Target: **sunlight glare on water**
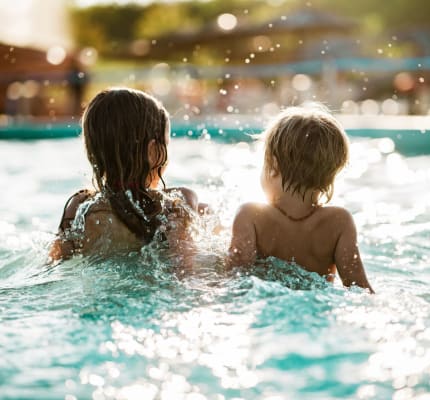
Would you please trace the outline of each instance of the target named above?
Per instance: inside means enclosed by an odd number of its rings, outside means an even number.
[[[263,158],[263,145],[242,143],[229,145],[210,141],[173,140],[166,180],[167,184],[191,187],[198,193],[201,201],[210,203],[225,228],[218,237],[212,234],[210,221],[199,228],[196,238],[200,251],[193,274],[175,274],[162,251],[154,244],[138,254],[106,260],[75,258],[52,269],[44,265],[48,246],[59,221],[66,199],[76,191],[91,184],[91,175],[79,138],[60,141],[3,142],[0,152],[0,183],[5,188],[0,203],[0,397],[22,399],[183,399],[187,400],[264,399],[428,399],[430,390],[430,244],[430,192],[426,189],[430,181],[429,156],[407,157],[395,152],[389,140],[354,139],[351,149],[351,162],[338,180],[333,203],[349,208],[357,224],[362,255],[371,283],[378,294],[371,296],[358,289],[344,290],[338,280],[332,285],[298,267],[273,260],[258,265],[249,273],[226,275],[219,271],[229,236],[229,227],[238,205],[246,201],[264,201],[259,179]]]

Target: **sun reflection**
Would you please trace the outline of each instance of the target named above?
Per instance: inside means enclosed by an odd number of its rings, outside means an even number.
[[[124,387],[117,392],[116,398],[153,398],[157,394],[162,399],[182,398],[200,400],[206,399],[187,380],[184,376],[176,374],[170,371],[171,365],[179,363],[196,363],[202,367],[209,368],[214,376],[218,377],[222,387],[232,389],[249,388],[255,386],[259,381],[258,377],[250,367],[251,341],[249,334],[249,328],[254,319],[252,315],[229,314],[220,310],[215,311],[209,308],[192,309],[188,313],[177,315],[168,313],[162,318],[163,328],[159,333],[147,328],[137,329],[123,324],[118,321],[112,323],[112,340],[105,342],[101,347],[102,353],[111,352],[113,356],[117,357],[122,354],[129,356],[137,355],[152,359],[160,360],[159,365],[150,365],[147,370],[148,376],[155,382],[161,382],[160,392],[154,384],[140,383]],[[81,371],[81,383],[101,387],[106,383],[101,376],[87,371]],[[106,368],[111,378],[116,378],[120,376],[119,368],[112,363],[108,363]],[[181,392],[185,397],[177,397]]]
[[[403,184],[409,181],[413,176],[412,172],[409,169],[407,164],[400,154],[396,153],[392,153],[387,156],[386,163],[387,174],[390,180],[394,183],[399,184]]]
[[[369,357],[368,361],[362,370],[363,378],[371,382],[392,382],[392,386],[396,391],[392,398],[410,398],[416,392],[412,389],[420,383],[423,373],[430,372],[430,348],[424,347],[419,335],[429,334],[430,329],[425,326],[427,315],[425,304],[409,304],[411,300],[404,297],[395,299],[389,294],[379,299],[373,299],[379,304],[360,305],[360,297],[351,297],[352,304],[346,305],[335,311],[339,320],[366,329],[375,349]],[[376,393],[376,388],[374,384],[369,384],[361,386],[357,393],[359,399],[373,398]],[[410,397],[403,397],[406,393]]]
[[[146,383],[141,384],[137,383],[132,385],[126,386],[118,390],[115,397],[116,400],[143,400],[141,399],[150,400],[154,399],[158,391],[155,385],[150,384]]]

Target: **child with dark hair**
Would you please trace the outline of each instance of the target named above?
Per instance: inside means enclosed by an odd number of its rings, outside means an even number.
[[[168,162],[168,147],[170,139],[170,127],[168,113],[156,99],[141,91],[124,88],[103,90],[93,98],[84,112],[82,120],[84,139],[88,158],[93,170],[93,179],[96,191],[82,190],[75,194],[67,201],[61,221],[57,238],[50,249],[50,257],[54,260],[68,258],[76,254],[94,254],[107,255],[125,251],[136,251],[152,241],[155,235],[169,243],[169,247],[179,250],[187,245],[190,239],[187,232],[187,227],[199,207],[196,194],[187,188],[166,189],[162,177]]]
[[[366,277],[358,249],[356,228],[350,213],[344,208],[320,205],[321,198],[325,197],[327,203],[332,197],[335,176],[344,168],[348,160],[348,139],[342,127],[321,105],[307,108],[299,107],[288,108],[269,126],[265,133],[265,152],[264,165],[261,176],[261,184],[268,200],[268,204],[247,203],[240,207],[234,220],[229,255],[229,266],[248,266],[254,263],[257,257],[273,256],[286,261],[294,262],[309,271],[315,272],[332,280],[337,269],[344,286],[356,285],[373,291]]]

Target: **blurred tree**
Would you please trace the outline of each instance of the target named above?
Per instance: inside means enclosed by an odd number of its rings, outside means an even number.
[[[391,0],[388,2],[369,0],[352,1],[336,0],[312,0],[312,6],[319,7],[342,15],[360,18],[364,24],[364,27],[370,27],[374,30],[380,33],[385,30],[394,30],[399,28],[412,27],[419,25],[423,27],[430,28],[430,2],[427,0]],[[297,5],[302,1],[293,0]]]
[[[191,8],[183,3],[167,4],[159,3],[155,3],[143,9],[137,25],[137,28],[135,33],[137,37],[154,38],[177,30],[184,31],[192,30],[199,26],[201,22],[197,16],[191,12]]]
[[[245,16],[251,21],[264,19],[273,14],[273,10],[262,0],[254,0],[250,1],[240,0],[209,1],[205,2],[195,0],[190,2],[153,3],[146,6],[130,3],[121,6],[116,4],[91,6],[86,8],[78,8],[72,9],[72,23],[73,31],[76,42],[79,46],[94,46],[102,53],[109,53],[117,47],[138,38],[155,38],[167,33],[175,31],[183,32],[197,29],[215,22],[217,16],[223,13],[233,13],[239,18]]]
[[[146,6],[130,3],[123,5],[101,5],[84,8],[77,8],[72,11],[72,23],[75,39],[78,46],[94,46],[104,56],[112,56],[124,54],[124,49],[137,39],[154,39],[169,33],[193,31],[216,24],[216,17],[223,13],[232,13],[240,20],[256,23],[286,14],[293,8],[313,7],[356,19],[361,23],[361,37],[370,37],[407,28],[419,27],[430,28],[430,2],[426,0],[392,0],[388,3],[371,0],[350,1],[340,0],[314,0],[305,2],[301,0],[279,0],[268,2],[261,0],[221,0],[203,1],[194,0],[164,3],[152,3]]]
[[[137,27],[143,14],[144,10],[141,6],[130,3],[122,6],[116,5],[101,5],[84,8],[77,8],[72,11],[72,27],[76,42],[80,47],[89,46],[95,47],[103,55],[115,54],[115,50],[124,45],[128,45],[136,36]]]

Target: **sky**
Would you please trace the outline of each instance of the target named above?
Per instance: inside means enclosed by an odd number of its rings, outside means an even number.
[[[6,0],[0,0],[0,42],[10,45],[23,46],[46,49],[52,46],[60,46],[69,50],[73,48],[73,44],[68,23],[67,14],[67,10],[71,3],[79,7],[85,7],[97,4],[115,3],[120,4],[133,3],[148,4],[154,0],[44,0],[20,0],[16,1]],[[176,0],[162,0],[167,2]]]
[[[67,9],[65,6],[69,0],[45,0],[41,1],[27,0],[12,1],[8,0],[0,0],[0,42],[7,44],[19,46],[28,46],[38,48],[46,48],[57,45],[69,48],[73,45],[67,21]]]

